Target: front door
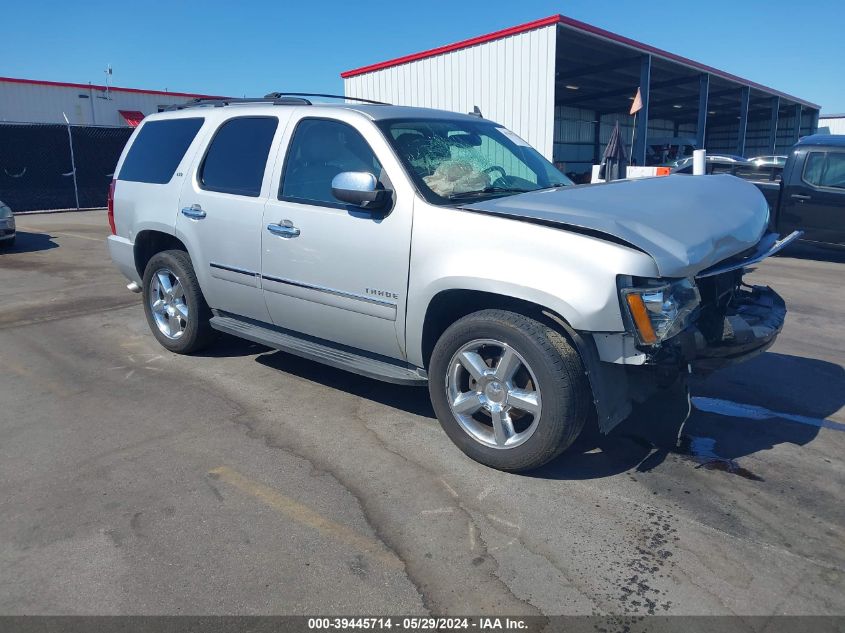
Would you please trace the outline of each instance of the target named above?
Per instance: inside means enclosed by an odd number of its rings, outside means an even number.
[[[188,246],[197,276],[207,302],[213,308],[264,321],[269,319],[260,284],[262,221],[273,165],[267,166],[271,147],[281,125],[278,116],[242,116],[227,119],[217,128],[202,159],[196,161],[182,190],[176,235]]]
[[[369,121],[354,112],[338,114],[338,119],[310,117],[303,111],[288,127],[285,158],[278,168],[279,191],[266,204],[262,235],[262,281],[265,299],[273,322],[279,327],[395,359],[404,359],[404,321],[408,275],[413,195],[384,139]],[[331,193],[331,181],[337,174],[345,171],[372,172],[384,187],[393,190],[392,203],[381,211],[368,211],[339,202]]]
[[[820,242],[845,244],[845,152],[832,150],[824,151],[811,151],[807,155],[802,172],[799,179],[792,176],[794,183],[784,187],[781,214],[784,228],[804,230],[803,239]]]

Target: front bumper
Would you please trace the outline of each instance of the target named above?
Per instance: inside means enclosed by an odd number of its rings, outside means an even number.
[[[725,312],[704,314],[692,325],[670,342],[670,346],[681,361],[690,365],[695,372],[707,373],[728,365],[745,361],[763,352],[773,344],[783,327],[787,310],[784,300],[769,287],[751,286],[736,295],[731,309]]]
[[[15,220],[12,216],[11,218],[6,218],[0,219],[0,241],[13,238],[16,233],[16,227]]]
[[[604,341],[601,334],[577,334],[585,339],[594,341],[596,345],[578,345],[588,369],[600,430],[607,434],[631,412],[633,403],[645,403],[658,394],[675,393],[674,387],[683,383],[689,367],[694,373],[706,374],[728,365],[747,360],[763,352],[773,344],[784,325],[786,309],[783,299],[770,288],[758,286],[740,286],[741,270],[722,280],[727,287],[732,289],[730,302],[706,302],[686,330],[666,341],[657,349],[638,348],[639,356],[634,354],[621,337],[608,337]],[[633,345],[633,338],[629,337],[629,345]]]

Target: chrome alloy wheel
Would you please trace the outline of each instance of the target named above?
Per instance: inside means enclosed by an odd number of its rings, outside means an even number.
[[[174,340],[180,338],[187,327],[187,321],[189,313],[182,284],[177,276],[169,269],[163,268],[156,271],[153,275],[150,282],[149,303],[152,314],[158,328],[163,335]]]
[[[491,339],[478,339],[465,344],[453,356],[449,363],[446,378],[447,399],[453,414],[463,429],[475,440],[488,447],[502,449],[512,448],[526,442],[535,431],[540,421],[542,406],[540,388],[533,372],[523,357],[506,343]]]

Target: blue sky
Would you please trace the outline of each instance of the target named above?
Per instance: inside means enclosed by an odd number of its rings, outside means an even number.
[[[261,95],[274,90],[329,92],[342,92],[341,71],[415,52],[558,13],[569,16],[716,67],[822,105],[822,112],[845,112],[845,78],[841,69],[845,56],[841,0],[817,0],[811,3],[747,0],[692,2],[637,2],[613,0],[598,2],[549,2],[541,0],[373,1],[297,1],[171,2],[37,2],[4,2],[2,37],[0,41],[0,75],[58,81],[103,83],[106,64],[114,66],[112,85],[229,95]]]

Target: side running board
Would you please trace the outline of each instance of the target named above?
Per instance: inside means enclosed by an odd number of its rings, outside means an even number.
[[[364,376],[396,384],[422,386],[428,382],[425,370],[362,355],[348,349],[340,348],[311,339],[307,339],[230,316],[216,315],[210,319],[210,325],[216,330],[242,338],[311,360]]]

